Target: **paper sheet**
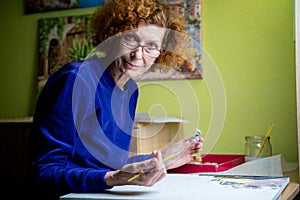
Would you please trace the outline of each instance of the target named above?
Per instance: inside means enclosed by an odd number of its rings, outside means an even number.
[[[265,187],[258,189],[251,187],[244,187],[232,185],[232,181],[230,181],[226,184],[215,181],[216,180],[204,176],[202,177],[197,174],[205,175],[230,175],[253,176],[282,176],[283,166],[289,170],[295,167],[295,163],[290,163],[286,162],[282,155],[276,155],[270,157],[260,158],[240,165],[223,172],[188,174],[168,174],[167,177],[152,187],[132,186],[120,186],[103,193],[85,194],[69,194],[61,197],[61,200],[79,200],[126,199],[137,199],[141,200],[148,199],[188,199],[193,200],[204,199],[217,200],[221,199],[258,200],[276,200],[289,181],[288,177],[279,178],[287,181],[282,186],[269,189]]]
[[[243,164],[239,165],[224,172],[222,173],[225,174],[245,175],[268,176],[282,176],[281,158],[282,157],[279,155],[274,156],[261,158],[247,162]]]
[[[298,162],[287,162],[283,156],[281,156],[281,160],[282,170],[283,172],[287,172],[292,171],[298,168]]]
[[[269,157],[259,158],[255,160],[249,161],[237,166],[225,171],[221,172],[214,172],[211,174],[217,174],[236,175],[242,175],[263,176],[282,176],[284,171],[285,172],[290,171],[297,169],[298,165],[298,163],[293,163],[287,162],[281,154],[272,156]],[[207,174],[207,172],[204,173]]]
[[[106,200],[110,199],[145,200],[166,200],[170,199],[175,200],[197,200],[201,199],[210,200],[219,200],[223,199],[230,200],[236,199],[241,200],[277,200],[279,195],[286,186],[288,184],[289,178],[285,177],[279,178],[267,178],[263,179],[250,177],[246,177],[242,176],[238,178],[214,175],[182,174],[167,174],[166,177],[152,187],[134,186],[117,186],[103,193],[83,194],[69,194],[61,197],[61,200]]]

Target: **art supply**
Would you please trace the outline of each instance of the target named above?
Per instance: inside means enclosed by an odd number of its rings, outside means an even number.
[[[198,128],[196,128],[196,134],[197,135],[193,136],[196,140],[197,142],[201,140],[200,139],[202,136],[202,131]],[[202,162],[202,159],[200,154],[199,153],[195,153],[190,155],[193,157],[200,156],[199,160],[197,161]]]
[[[180,154],[184,149],[180,149],[182,150],[179,150],[176,152],[172,154],[171,154],[163,159],[162,162],[164,162],[170,159],[175,156]],[[135,179],[139,177],[139,176],[143,174],[142,172],[140,173],[139,173],[132,177],[133,178],[128,179],[128,182],[130,182]]]
[[[200,141],[201,136],[202,138],[202,133],[200,129],[196,128],[196,135],[193,137],[198,141],[196,142]]]
[[[202,161],[200,162],[197,161],[188,163],[179,167],[167,170],[169,171],[167,172],[174,173],[181,173],[185,174],[192,173],[215,172],[220,172],[225,171],[244,163],[245,161],[245,156],[242,154],[203,154],[202,156],[201,154]]]
[[[127,180],[129,181],[127,182],[130,182],[135,179],[137,178],[142,174],[144,173],[140,173],[138,174],[137,174],[131,178]]]
[[[270,138],[269,136],[271,132],[271,130],[272,130],[274,125],[272,124],[269,126],[264,139],[261,144],[261,145],[256,154],[255,157],[259,156],[259,155],[262,151],[266,143]]]
[[[262,135],[246,136],[245,139],[245,159],[246,163],[248,161],[254,160],[258,158],[270,156],[272,155],[272,146],[270,142],[270,133],[273,127],[273,125],[270,125],[265,135],[264,136]]]
[[[164,162],[172,158],[177,155],[178,155],[184,151],[186,149],[180,149],[182,150],[178,150],[177,152],[171,154],[163,159],[162,162]],[[196,139],[197,142],[200,141],[201,135],[202,137],[202,131],[201,133],[200,129],[196,128],[196,135],[192,136]],[[128,179],[128,182],[130,182],[135,179],[139,177],[139,176],[143,174],[142,172],[140,173],[139,173],[132,177],[133,178]],[[199,154],[197,153],[195,153],[190,156],[199,156]]]

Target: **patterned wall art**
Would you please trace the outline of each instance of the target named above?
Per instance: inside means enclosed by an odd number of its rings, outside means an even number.
[[[50,18],[39,19],[39,65],[38,86],[39,92],[44,85],[50,75],[57,70],[62,66],[67,63],[72,61],[76,61],[83,60],[90,52],[93,48],[88,32],[89,32],[88,27],[91,15],[81,15],[77,16],[58,17]]]
[[[92,7],[101,5],[104,1],[105,0],[24,0],[25,8],[25,13],[27,14],[43,12],[51,11],[66,10],[66,9],[81,8]]]

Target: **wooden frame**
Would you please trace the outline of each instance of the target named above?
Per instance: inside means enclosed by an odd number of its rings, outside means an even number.
[[[39,62],[38,83],[37,87],[39,93],[45,84],[48,78],[51,74],[57,70],[62,66],[68,62],[81,60],[84,59],[93,48],[91,41],[88,36],[89,32],[88,26],[91,15],[87,13],[86,15],[66,16],[50,18],[45,18],[39,19]]]
[[[25,14],[29,14],[36,13],[52,11],[56,11],[69,9],[80,8],[92,7],[100,5],[105,2],[103,1],[105,0],[67,0],[63,1],[59,0],[24,0]]]
[[[299,149],[300,141],[300,0],[295,0],[295,35],[296,61],[296,78],[297,100],[297,104],[298,130],[298,156],[299,156],[298,160],[300,161],[300,147]],[[299,169],[299,175],[300,173],[300,167]],[[299,181],[300,183],[300,180]]]

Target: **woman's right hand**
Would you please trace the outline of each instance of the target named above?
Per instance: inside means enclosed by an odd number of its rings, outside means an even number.
[[[144,161],[128,164],[123,167],[120,170],[116,171],[107,172],[106,177],[105,175],[106,184],[111,187],[113,186],[126,185],[152,186],[166,176],[167,172],[165,167],[162,161],[162,155],[160,151],[154,151],[152,152],[153,158]],[[137,176],[138,177],[134,178],[133,177],[137,175]]]

